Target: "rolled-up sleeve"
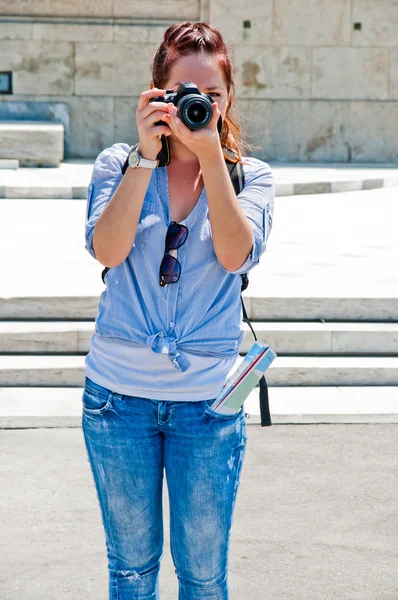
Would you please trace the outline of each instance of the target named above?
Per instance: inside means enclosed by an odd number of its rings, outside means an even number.
[[[107,204],[111,199],[119,184],[122,179],[122,168],[130,149],[129,144],[117,143],[101,152],[96,159],[94,165],[91,179],[88,187],[87,202],[85,222],[85,248],[90,253],[93,258],[97,259],[93,246],[93,240],[94,228],[97,221]]]
[[[251,158],[244,159],[245,184],[244,188],[237,197],[240,205],[244,211],[251,225],[253,234],[253,244],[251,252],[241,267],[233,271],[225,270],[232,274],[240,275],[246,273],[259,263],[260,258],[266,247],[268,238],[272,229],[275,195],[275,188],[273,174],[268,164],[257,159]]]

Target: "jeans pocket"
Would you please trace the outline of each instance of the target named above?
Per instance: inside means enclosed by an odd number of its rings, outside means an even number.
[[[229,421],[237,419],[240,417],[244,416],[243,405],[235,412],[230,414],[224,414],[216,411],[211,408],[215,402],[215,398],[211,400],[204,400],[204,409],[206,413],[221,420],[225,420]]]
[[[82,398],[83,411],[92,415],[105,413],[112,405],[112,391],[94,382],[90,379],[86,377],[85,380],[85,385]]]

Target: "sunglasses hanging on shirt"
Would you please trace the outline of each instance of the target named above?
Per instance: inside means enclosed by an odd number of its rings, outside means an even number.
[[[188,230],[186,226],[172,221],[168,228],[165,240],[165,252],[160,266],[159,277],[159,282],[162,287],[166,286],[166,285],[178,282],[181,274],[181,265],[177,258],[171,255],[170,252],[179,248],[186,242],[188,235]]]

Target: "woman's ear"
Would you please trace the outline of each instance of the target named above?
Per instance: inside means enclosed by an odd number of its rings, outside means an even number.
[[[150,83],[150,89],[152,89],[156,86],[154,86],[154,82],[152,80]]]

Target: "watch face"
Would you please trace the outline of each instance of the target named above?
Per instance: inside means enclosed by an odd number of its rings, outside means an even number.
[[[129,156],[129,166],[133,168],[138,166],[140,159],[140,157],[137,151],[136,152],[135,150],[131,152]]]

